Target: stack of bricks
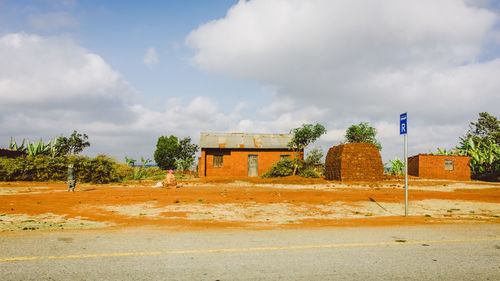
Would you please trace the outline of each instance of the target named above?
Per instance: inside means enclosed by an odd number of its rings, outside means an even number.
[[[326,157],[325,166],[325,176],[327,180],[352,181],[377,181],[383,179],[383,166],[381,156],[377,148],[372,143],[349,143],[336,146],[330,148]]]

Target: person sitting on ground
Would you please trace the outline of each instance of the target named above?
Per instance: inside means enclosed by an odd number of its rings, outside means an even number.
[[[175,187],[175,188],[177,187],[177,183],[175,178],[173,170],[169,170],[169,172],[166,177],[162,184],[163,184],[163,187],[168,188]]]

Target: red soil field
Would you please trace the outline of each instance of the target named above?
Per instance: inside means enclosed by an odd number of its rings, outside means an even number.
[[[296,177],[274,179],[246,178],[208,178],[180,181],[181,187],[176,189],[153,188],[154,182],[142,182],[102,185],[78,184],[75,192],[67,192],[66,183],[24,182],[0,182],[0,223],[0,231],[76,228],[61,222],[57,227],[41,228],[40,224],[47,224],[43,216],[49,214],[59,216],[64,221],[70,219],[83,219],[82,225],[92,222],[105,222],[106,226],[97,226],[107,228],[141,227],[145,226],[164,227],[175,230],[225,228],[269,229],[274,228],[306,228],[332,226],[368,226],[458,223],[500,223],[500,184],[496,183],[448,181],[438,181],[411,179],[409,195],[410,207],[408,217],[404,217],[404,180],[386,177],[385,181],[371,182],[334,182],[321,179],[307,179]],[[37,223],[37,227],[25,227],[30,223]]]

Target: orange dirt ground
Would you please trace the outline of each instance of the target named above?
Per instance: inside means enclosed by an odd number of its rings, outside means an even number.
[[[179,230],[237,228],[260,229],[283,228],[306,228],[330,226],[367,226],[457,223],[500,223],[500,183],[419,180],[412,177],[409,183],[409,216],[404,218],[404,180],[393,178],[378,182],[357,182],[349,183],[328,181],[321,179],[305,179],[296,177],[277,179],[243,178],[208,178],[180,181],[181,187],[176,189],[154,188],[155,182],[139,182],[103,185],[78,184],[75,192],[67,192],[66,183],[26,182],[0,182],[0,232],[6,231],[97,228],[115,228],[153,226]]]

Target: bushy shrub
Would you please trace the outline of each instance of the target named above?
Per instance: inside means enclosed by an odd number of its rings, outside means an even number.
[[[134,167],[134,169],[132,175],[132,179],[135,180],[143,180],[147,179],[149,175],[148,170],[148,169],[140,167]]]
[[[294,166],[294,161],[289,159],[283,159],[273,164],[269,171],[263,174],[262,177],[265,178],[280,177],[284,177],[289,176],[293,174]]]
[[[163,180],[166,176],[166,171],[159,169],[161,168],[155,167],[148,167],[148,175],[149,173],[148,179],[155,180]]]
[[[108,183],[116,180],[116,162],[112,159],[104,155],[98,155],[97,157],[90,159],[89,158],[88,167],[90,171],[90,177],[87,182],[97,183],[101,184],[102,183]]]
[[[145,168],[141,167],[132,167],[127,164],[116,164],[116,174],[115,176],[116,180],[113,180],[119,182],[133,180],[162,180],[166,177],[166,172],[156,167],[149,167]]]
[[[311,170],[303,170],[298,173],[298,176],[306,178],[319,178],[319,176],[315,171]]]
[[[15,159],[0,158],[0,180],[5,181],[65,181],[67,178],[67,168],[69,163],[73,163],[75,168],[76,177],[78,182],[107,183],[114,181],[121,181],[123,175],[117,172],[118,164],[112,159],[104,155],[100,155],[94,158],[79,156],[57,157],[51,157],[44,155],[30,156],[14,158]]]
[[[24,170],[24,163],[11,158],[6,158],[0,157],[0,180],[5,181],[13,180],[19,178],[22,174]]]
[[[134,168],[132,167],[128,164],[117,164],[116,167],[116,181],[121,182],[123,181],[132,179],[132,175]]]
[[[26,167],[30,167],[30,171],[24,170],[27,177],[25,180],[35,179],[38,181],[61,180],[65,180],[67,176],[67,170],[68,162],[66,157],[58,157],[54,158],[46,156],[29,156],[26,160]]]
[[[263,178],[284,177],[293,175],[294,165],[294,161],[290,159],[283,159],[273,164],[269,171],[263,174],[262,177]],[[319,175],[312,169],[307,168],[303,165],[303,161],[298,161],[297,176],[308,178],[319,178]]]

